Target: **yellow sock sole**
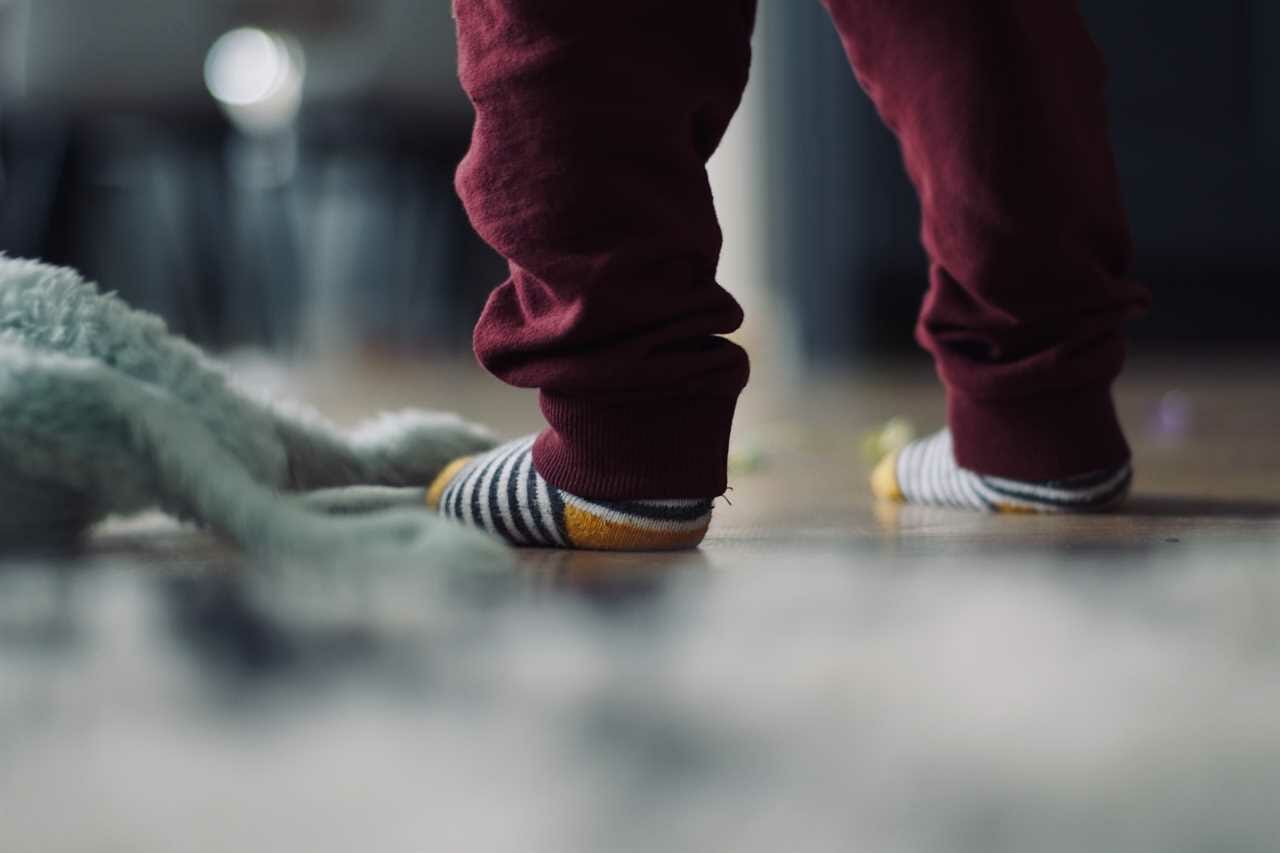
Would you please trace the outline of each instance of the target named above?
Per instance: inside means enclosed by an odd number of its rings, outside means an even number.
[[[709,527],[709,522],[690,529],[655,529],[608,518],[573,505],[566,505],[564,509],[564,526],[571,544],[574,548],[590,550],[631,551],[661,551],[691,549],[697,547],[705,537]]]
[[[706,537],[712,512],[710,500],[632,501],[600,501],[580,499],[548,484],[533,469],[529,452],[533,441],[526,438],[483,455],[455,460],[443,469],[425,491],[426,504],[446,516],[487,530],[515,545],[611,551],[669,551],[695,548]]]

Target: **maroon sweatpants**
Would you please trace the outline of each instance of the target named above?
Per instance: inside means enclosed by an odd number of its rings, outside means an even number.
[[[755,0],[456,0],[461,80],[477,111],[472,145],[457,174],[457,188],[478,233],[509,261],[510,278],[492,294],[474,334],[475,351],[486,368],[511,385],[537,388],[548,426],[534,446],[534,464],[546,480],[575,494],[603,499],[706,497],[725,491],[728,438],[736,399],[748,377],[748,356],[721,336],[739,327],[742,309],[714,280],[721,240],[705,169],[740,101],[748,74]],[[828,5],[859,79],[896,135],[923,207],[923,241],[931,260],[930,286],[917,329],[918,340],[934,355],[946,392],[958,463],[981,473],[1027,480],[1056,479],[1119,464],[1129,457],[1109,391],[1123,361],[1122,321],[1146,304],[1146,290],[1126,278],[1131,248],[1107,135],[1103,97],[1105,69],[1072,0],[829,0]]]

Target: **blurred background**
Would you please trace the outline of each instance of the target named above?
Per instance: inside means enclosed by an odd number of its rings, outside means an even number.
[[[466,149],[471,111],[455,80],[453,27],[447,0],[0,0],[0,250],[76,266],[135,303],[164,315],[175,329],[211,347],[258,346],[280,353],[463,352],[484,296],[503,277],[502,265],[471,233],[451,187],[452,170]],[[785,364],[836,363],[911,352],[911,324],[925,285],[916,203],[892,142],[854,81],[825,14],[816,2],[766,2],[761,11],[755,75],[745,106],[712,169],[728,241],[721,279],[748,307],[747,343],[786,354]],[[1113,69],[1111,100],[1120,168],[1138,242],[1137,273],[1156,290],[1157,308],[1133,330],[1140,346],[1273,346],[1280,304],[1278,219],[1268,204],[1280,187],[1280,57],[1265,48],[1280,31],[1280,8],[1255,0],[1228,0],[1218,4],[1088,0],[1082,5]]]
[[[1280,160],[1280,3],[1086,0],[1081,4],[1113,68],[1110,96],[1120,172],[1137,239],[1137,274],[1155,289],[1156,309],[1131,329],[1140,352],[1117,399],[1134,443],[1139,490],[1125,515],[1062,518],[983,515],[872,503],[861,485],[886,436],[942,421],[942,398],[910,334],[926,282],[916,203],[893,143],[853,78],[817,0],[762,0],[752,86],[711,171],[727,243],[719,278],[744,304],[755,379],[805,369],[805,382],[753,382],[735,425],[732,501],[719,502],[706,549],[669,557],[526,549],[513,576],[468,575],[465,566],[359,564],[354,571],[277,563],[156,517],[108,524],[65,564],[40,555],[0,560],[0,851],[451,850],[553,851],[814,850],[934,851],[1274,851],[1280,832],[1280,576],[1276,572],[1280,317]],[[535,402],[485,377],[469,355],[471,324],[505,267],[472,233],[451,184],[470,135],[471,111],[457,83],[449,0],[0,0],[0,251],[72,265],[214,351],[255,350],[236,366],[345,424],[408,403],[442,405],[517,436],[542,425]]]

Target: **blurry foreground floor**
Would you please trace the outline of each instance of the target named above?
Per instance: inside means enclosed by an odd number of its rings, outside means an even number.
[[[858,438],[894,415],[931,430],[941,421],[941,399],[926,369],[824,378],[805,385],[758,383],[743,401],[736,438],[734,488],[701,552],[677,556],[522,553],[520,577],[475,579],[382,573],[368,565],[341,576],[254,567],[209,536],[154,518],[110,525],[72,562],[9,561],[0,576],[0,850],[334,850],[675,850],[1078,851],[1273,850],[1280,825],[1280,469],[1280,388],[1272,361],[1241,359],[1191,365],[1136,362],[1118,390],[1139,470],[1135,498],[1121,515],[1077,518],[999,517],[872,505]],[[474,370],[383,364],[252,374],[346,422],[406,403],[453,408],[513,436],[537,428],[533,397],[503,388]]]

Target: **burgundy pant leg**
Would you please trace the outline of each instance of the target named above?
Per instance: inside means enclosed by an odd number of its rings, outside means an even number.
[[[534,444],[534,466],[548,481],[579,495],[603,499],[708,497],[725,491],[728,436],[737,396],[748,378],[746,352],[721,337],[741,325],[741,308],[715,281],[721,238],[705,169],[741,99],[748,72],[755,0],[455,0],[462,83],[477,112],[471,147],[457,174],[456,186],[477,232],[509,261],[510,278],[491,295],[474,333],[475,353],[486,368],[511,385],[537,388],[548,427]]]
[[[960,465],[987,474],[1030,480],[1055,479],[1123,463],[1129,455],[1109,391],[1124,359],[1123,321],[1148,303],[1146,289],[1127,278],[1132,248],[1115,176],[1104,105],[1105,66],[1072,0],[826,0],[859,80],[900,142],[904,160],[922,201],[922,238],[931,261],[930,287],[917,328],[917,339],[932,353],[948,394],[948,416]]]

